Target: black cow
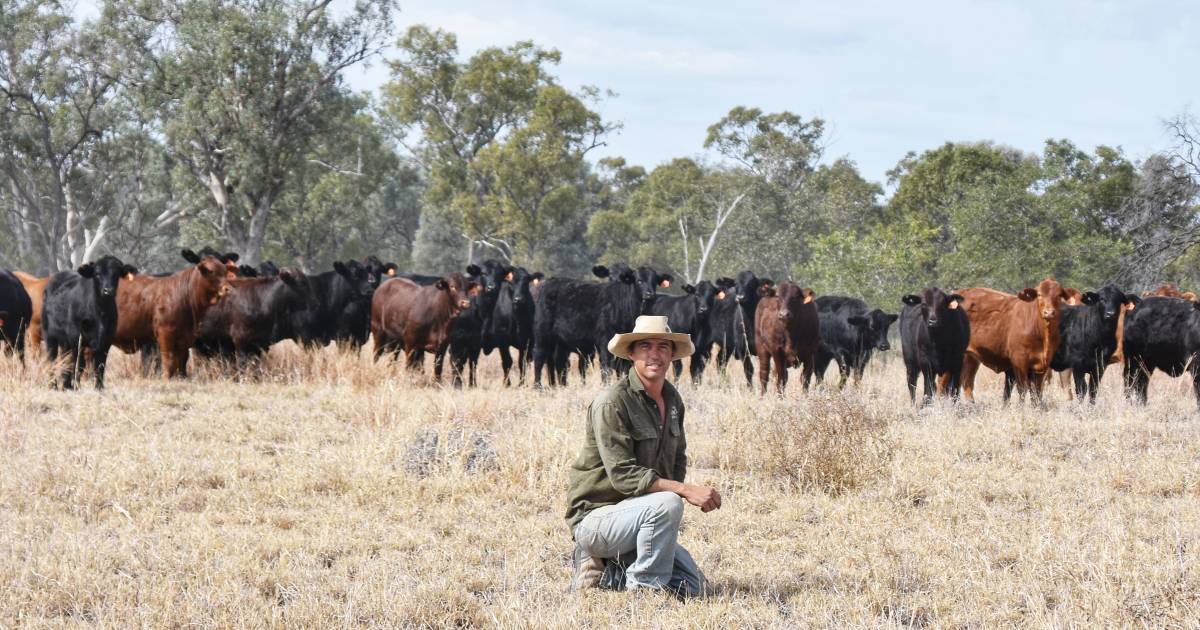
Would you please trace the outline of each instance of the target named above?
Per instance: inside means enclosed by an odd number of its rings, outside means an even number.
[[[357,261],[352,260],[344,262],[334,261],[333,270],[306,277],[313,299],[313,308],[295,311],[290,318],[291,331],[297,336],[297,341],[307,347],[322,347],[336,339],[342,315],[348,304],[371,294],[373,290],[366,267]]]
[[[753,388],[754,364],[752,358],[758,353],[754,342],[755,328],[755,316],[761,288],[773,286],[772,280],[759,278],[749,270],[740,272],[734,280],[723,279],[716,284],[720,286],[732,284],[732,291],[726,290],[726,298],[715,303],[713,313],[710,317],[711,340],[721,347],[717,355],[717,365],[723,372],[730,359],[738,359],[742,361],[747,384]]]
[[[707,281],[702,281],[695,286],[686,283],[683,287],[685,296],[658,295],[651,306],[650,313],[656,315],[664,315],[668,317],[668,325],[672,332],[689,334],[696,348],[711,347],[709,317],[716,300],[724,298],[724,288]],[[689,370],[693,383],[700,384],[707,356],[697,352],[691,356]],[[682,361],[674,361],[675,379],[678,379],[682,371]]]
[[[970,328],[969,321],[962,307],[963,297],[957,294],[948,294],[936,287],[926,289],[918,295],[912,293],[901,298],[904,305],[899,322],[910,399],[915,402],[916,383],[918,376],[923,376],[924,393],[922,403],[926,404],[931,401],[934,393],[934,377],[938,379],[937,394],[957,399],[960,391],[960,380],[965,352],[970,340]]]
[[[668,287],[672,278],[667,274],[659,274],[649,267],[641,267],[635,270],[622,266],[623,271],[606,283],[586,283],[575,279],[552,278],[541,284],[535,308],[534,339],[534,378],[536,386],[541,386],[541,367],[550,363],[550,385],[565,384],[569,353],[579,354],[581,378],[587,363],[596,353],[600,354],[604,379],[613,371],[620,373],[628,369],[628,363],[621,365],[607,350],[606,344],[614,333],[631,331],[637,315],[647,314],[659,287]],[[599,265],[592,268],[595,276],[602,278],[611,278],[610,268]]]
[[[43,331],[50,361],[56,361],[61,354],[69,358],[59,381],[62,388],[73,389],[80,364],[86,355],[95,375],[97,389],[103,389],[107,356],[116,334],[118,319],[117,294],[120,281],[137,273],[137,269],[112,256],[105,256],[95,262],[82,265],[75,271],[65,271],[55,274],[46,286],[42,318]]]
[[[347,344],[356,349],[364,345],[370,334],[370,322],[371,300],[374,292],[382,281],[390,277],[394,277],[398,269],[396,263],[383,263],[377,256],[369,255],[359,263],[366,271],[369,291],[357,299],[350,302],[346,305],[334,336],[338,342]]]
[[[32,300],[19,279],[9,271],[0,269],[0,344],[4,344],[18,355],[23,364],[26,333],[32,318]]]
[[[832,361],[836,361],[840,372],[839,388],[843,388],[852,373],[856,385],[860,382],[866,366],[875,350],[884,351],[889,350],[888,332],[891,324],[897,321],[898,315],[886,313],[879,309],[871,310],[863,300],[839,296],[818,296],[816,300],[820,325],[820,344],[816,355],[815,374],[817,382],[821,384],[825,372]]]
[[[1098,292],[1087,292],[1082,294],[1082,305],[1064,305],[1060,325],[1061,340],[1050,366],[1056,371],[1071,370],[1074,383],[1075,396],[1080,400],[1087,396],[1089,402],[1094,403],[1098,386],[1107,366],[1118,348],[1117,328],[1123,304],[1129,300],[1123,291],[1111,285],[1107,285]]]
[[[311,286],[303,273],[298,270],[285,268],[272,277],[237,278],[230,281],[233,292],[208,310],[200,324],[199,333],[193,347],[198,355],[208,357],[220,356],[226,359],[236,358],[239,367],[244,367],[247,360],[260,356],[274,343],[286,339],[299,337],[292,327],[292,313],[316,309],[317,302]]]
[[[1125,394],[1143,405],[1147,400],[1148,381],[1154,370],[1161,370],[1173,377],[1178,377],[1186,370],[1191,374],[1198,404],[1200,404],[1200,328],[1200,303],[1173,297],[1139,297],[1128,295],[1123,336]]]
[[[544,278],[541,272],[529,273],[525,268],[515,267],[510,279],[501,286],[492,316],[486,324],[484,335],[485,342],[484,351],[490,353],[488,344],[497,349],[501,359],[505,386],[511,385],[510,372],[513,363],[510,348],[516,348],[520,383],[524,382],[527,364],[530,360],[533,346],[534,303],[533,290]]]

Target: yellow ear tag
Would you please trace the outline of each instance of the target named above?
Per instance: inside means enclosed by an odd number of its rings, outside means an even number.
[[[956,300],[952,300],[949,304],[949,309],[954,310],[958,308],[958,301]]]

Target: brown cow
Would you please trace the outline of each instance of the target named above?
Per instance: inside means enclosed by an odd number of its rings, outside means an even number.
[[[970,322],[971,335],[963,366],[962,381],[964,399],[973,402],[974,379],[980,364],[1005,374],[1004,400],[1009,400],[1014,383],[1021,398],[1028,392],[1039,400],[1052,360],[1060,342],[1060,323],[1063,305],[1068,298],[1066,291],[1054,279],[1045,279],[1034,289],[1028,287],[1015,296],[983,287],[958,291],[965,298],[964,307]]]
[[[371,301],[371,331],[374,341],[374,353],[376,361],[385,352],[391,352],[397,359],[401,350],[405,351],[407,368],[420,371],[425,351],[441,356],[448,347],[451,320],[470,305],[469,293],[477,286],[460,273],[455,272],[431,285],[423,286],[406,278],[399,277],[387,280],[376,289]],[[435,380],[441,380],[441,364],[435,366]]]
[[[36,352],[42,348],[42,337],[41,321],[45,288],[51,277],[40,278],[21,271],[13,271],[13,273],[22,284],[29,296],[32,304],[32,309],[31,319],[27,331],[27,342],[26,347]]]
[[[802,366],[802,385],[807,392],[820,340],[818,310],[814,302],[815,294],[811,288],[802,288],[792,282],[784,282],[774,286],[762,286],[759,290],[761,297],[755,311],[755,336],[761,394],[765,394],[769,378],[771,361],[775,362],[777,391],[782,392],[787,382],[787,370],[789,366]]]
[[[1154,296],[1179,298],[1195,302],[1198,296],[1193,292],[1189,291],[1181,291],[1176,283],[1164,283],[1157,289],[1153,291],[1144,291],[1141,296],[1145,297]]]
[[[206,311],[231,290],[229,280],[237,276],[237,266],[232,262],[223,262],[210,255],[201,257],[190,250],[182,250],[182,256],[194,265],[170,276],[161,277],[137,275],[120,283],[117,296],[118,314],[117,334],[113,344],[129,354],[139,350],[145,353],[157,345],[166,377],[185,377],[189,350],[193,344]]]

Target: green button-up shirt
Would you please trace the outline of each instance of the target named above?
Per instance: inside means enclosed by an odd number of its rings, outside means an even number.
[[[663,395],[667,415],[664,429],[658,407],[632,368],[627,375],[603,390],[589,406],[585,428],[585,442],[571,468],[569,481],[567,521],[572,532],[588,512],[600,507],[617,503],[624,499],[645,494],[650,486],[660,478],[683,482],[687,470],[686,441],[683,428],[684,406],[678,392],[669,382],[664,384]]]

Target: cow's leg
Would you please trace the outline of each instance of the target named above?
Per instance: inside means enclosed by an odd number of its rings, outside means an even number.
[[[504,387],[511,387],[511,382],[510,373],[513,364],[508,345],[504,345],[497,348],[502,363],[503,381]]]
[[[1070,370],[1070,374],[1073,384],[1071,388],[1064,387],[1067,391],[1069,400],[1073,398],[1078,400],[1079,402],[1083,402],[1088,394],[1089,386],[1086,380],[1088,373],[1081,370]],[[1062,373],[1065,377],[1066,372]]]
[[[851,374],[853,367],[848,357],[841,357],[837,360],[839,372],[839,382],[838,386],[839,390],[843,390]]]
[[[706,362],[705,357],[696,352],[689,360],[689,370],[693,385],[699,385],[701,384]]]
[[[683,369],[683,364],[682,360],[676,360],[672,361],[672,365],[674,376],[675,381],[678,382]]]
[[[414,347],[414,348],[405,348],[406,360],[406,368],[411,372],[420,372],[423,365],[423,353],[419,349]]]
[[[448,344],[443,344],[438,347],[434,354],[434,381],[440,383],[441,381],[444,365],[444,360],[449,347]]]
[[[960,379],[962,391],[962,398],[968,402],[974,403],[973,393],[975,377],[980,365],[979,359],[969,353],[964,356]]]
[[[770,355],[764,352],[759,357],[758,375],[760,386],[760,395],[765,395],[770,374]]]
[[[743,358],[743,368],[747,383],[749,387],[753,388],[753,384],[754,364],[749,354],[746,354]],[[760,369],[760,375],[761,373],[761,367]]]
[[[1078,378],[1076,374],[1077,371],[1069,368],[1058,373],[1059,381],[1060,385],[1067,395],[1068,400],[1082,397],[1079,386],[1082,379]],[[1076,384],[1073,388],[1071,384],[1073,382]]]
[[[787,384],[788,372],[788,366],[786,354],[781,350],[772,357],[775,364],[776,382],[776,387],[777,393],[782,394]]]
[[[908,364],[906,362],[906,383],[911,403],[915,403],[916,382],[920,372],[917,366]]]
[[[1092,371],[1090,380],[1088,384],[1088,392],[1089,402],[1094,405],[1099,386],[1103,376],[1105,368],[1104,363],[1098,363]]]
[[[518,384],[523,385],[526,377],[527,363],[529,356],[525,347],[521,346],[518,350],[518,356],[517,360],[518,370]]]
[[[55,340],[47,339],[46,344],[48,359],[52,366],[57,361],[59,354],[59,348]],[[52,388],[57,389],[61,387],[62,378],[60,374],[59,378],[52,380],[51,385]]]
[[[106,368],[108,348],[101,350],[94,350],[92,353],[92,366],[95,376],[97,390],[103,390]]]
[[[1193,381],[1193,388],[1194,394],[1196,398],[1198,409],[1200,409],[1200,369],[1196,369],[1192,371]],[[1193,361],[1197,360],[1194,357]]]
[[[801,370],[802,387],[805,393],[809,392],[810,380],[814,371],[814,362],[812,356],[810,356],[801,362],[802,372]],[[843,375],[842,384],[844,386],[845,379]]]
[[[1017,384],[1017,379],[1013,369],[1010,369],[1005,370],[1004,376],[1005,375],[1003,400],[1006,405],[1010,401],[1011,395],[1015,384]],[[1020,395],[1020,390],[1018,387],[1018,392]]]

